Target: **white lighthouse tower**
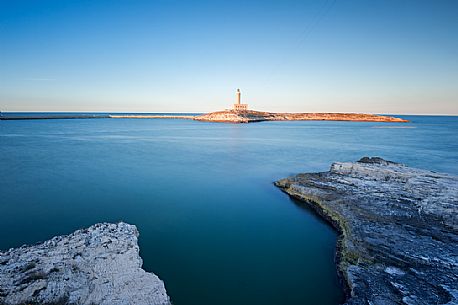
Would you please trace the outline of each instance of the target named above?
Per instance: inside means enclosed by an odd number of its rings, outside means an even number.
[[[248,104],[241,104],[241,94],[240,89],[237,89],[236,96],[236,103],[234,105],[234,110],[237,111],[244,111],[248,110]]]

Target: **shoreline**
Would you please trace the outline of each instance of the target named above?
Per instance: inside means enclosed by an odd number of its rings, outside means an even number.
[[[454,237],[454,225],[457,206],[454,200],[458,187],[458,177],[409,167],[379,158],[365,158],[353,163],[333,163],[329,172],[311,173],[303,173],[279,180],[273,183],[292,198],[309,207],[332,226],[339,234],[337,242],[335,259],[338,277],[342,282],[342,288],[346,297],[345,304],[376,304],[385,302],[413,304],[422,299],[429,304],[436,303],[441,304],[456,301],[458,263],[453,254],[456,244]]]

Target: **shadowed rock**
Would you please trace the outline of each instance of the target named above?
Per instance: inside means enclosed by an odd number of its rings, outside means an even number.
[[[79,230],[69,235],[55,237],[43,243],[31,246],[24,246],[4,252],[0,252],[0,304],[10,305],[29,304],[130,304],[169,305],[170,301],[162,281],[154,274],[145,272],[141,267],[142,263],[137,242],[138,232],[135,226],[120,222],[116,224],[103,223],[94,225],[87,229]]]
[[[366,157],[355,163],[333,163],[329,172],[301,174],[277,181],[276,185],[292,196],[306,202],[336,227],[341,233],[338,246],[338,269],[346,284],[348,292],[347,304],[458,304],[458,177],[450,175],[412,168],[380,158],[370,158]]]

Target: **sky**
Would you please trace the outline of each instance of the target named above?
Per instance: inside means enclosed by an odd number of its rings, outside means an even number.
[[[235,90],[241,88],[243,102],[249,104],[250,109],[267,111],[314,112],[355,112],[401,114],[458,114],[458,1],[452,0],[318,0],[204,1],[152,0],[148,1],[114,0],[57,0],[0,0],[0,111],[176,112],[208,112],[229,108],[235,101]]]

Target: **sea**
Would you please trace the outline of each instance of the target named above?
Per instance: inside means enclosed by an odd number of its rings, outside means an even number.
[[[304,204],[292,199],[273,185],[273,181],[302,172],[324,172],[336,161],[355,161],[365,156],[378,156],[410,166],[458,175],[458,116],[398,116],[407,119],[410,123],[390,123],[311,121],[265,122],[246,124],[211,123],[177,119],[109,119],[106,114],[90,114],[98,119],[0,120],[0,251],[26,244],[32,244],[100,222],[126,222],[138,226],[140,251],[145,270],[156,273],[163,281],[174,305],[269,305],[340,304],[345,300],[335,263],[337,232]],[[24,116],[24,113],[2,113],[3,116]]]

